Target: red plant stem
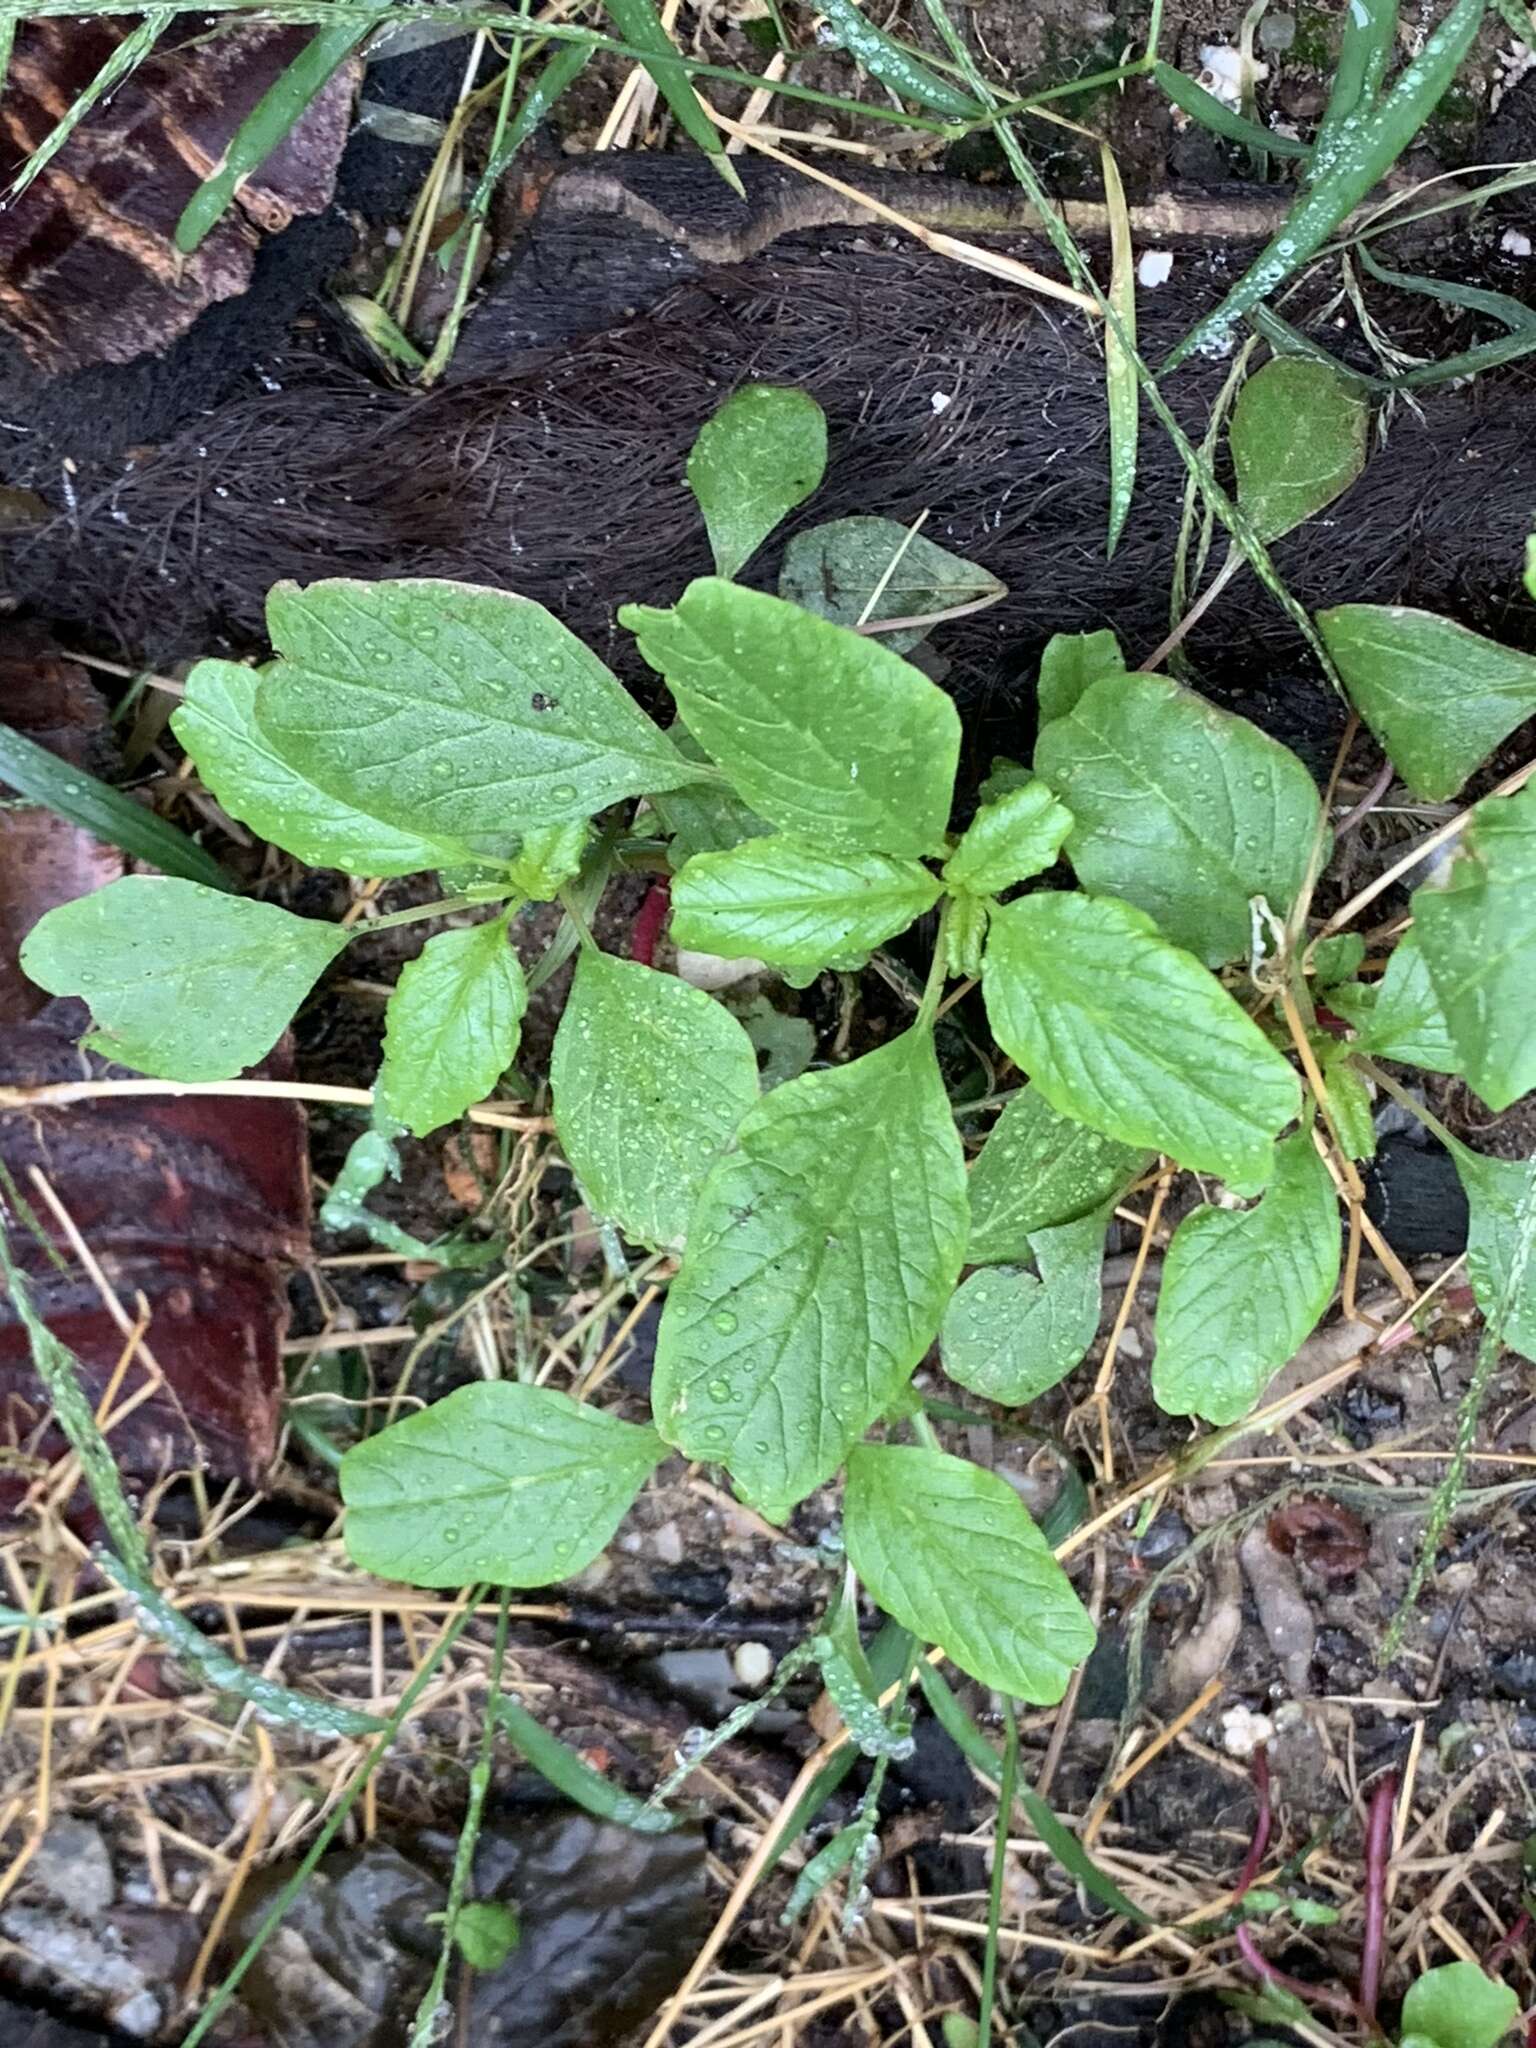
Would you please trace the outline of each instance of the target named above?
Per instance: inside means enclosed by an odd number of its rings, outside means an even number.
[[[1530,1911],[1522,1910],[1505,1934],[1489,1949],[1482,1962],[1482,1967],[1486,1974],[1493,1975],[1499,1966],[1525,1938],[1531,1928],[1532,1920]]]
[[[1353,2016],[1357,2015],[1356,2003],[1347,1993],[1337,1988],[1307,1983],[1286,1973],[1270,1962],[1259,1952],[1249,1928],[1240,1924],[1236,1931],[1237,1945],[1245,1963],[1260,1978],[1308,2003]]]
[[[1374,2023],[1379,1995],[1384,1951],[1387,1883],[1393,1813],[1397,1789],[1396,1773],[1389,1772],[1379,1781],[1373,1793],[1368,1818],[1365,1847],[1365,1921],[1361,1952],[1358,2004],[1368,2020]]]
[[[1269,1842],[1272,1824],[1271,1781],[1266,1745],[1261,1744],[1254,1750],[1251,1761],[1253,1782],[1258,1805],[1254,1834],[1235,1888],[1235,1900],[1241,1900],[1258,1876]]]
[[[652,967],[658,941],[667,917],[670,901],[670,881],[664,876],[652,882],[636,916],[631,930],[630,959]]]

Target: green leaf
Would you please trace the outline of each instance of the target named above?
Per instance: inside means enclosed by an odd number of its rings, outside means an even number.
[[[677,945],[730,958],[757,956],[786,968],[812,971],[853,958],[856,962],[932,907],[942,893],[938,881],[919,862],[870,853],[831,854],[788,836],[752,839],[727,852],[695,855],[675,878],[672,899],[672,935]]]
[[[565,1800],[600,1819],[645,1835],[671,1832],[683,1823],[684,1816],[639,1798],[597,1771],[575,1749],[549,1732],[513,1698],[503,1692],[490,1703],[495,1724],[528,1765]]]
[[[1103,1869],[1094,1861],[1075,1834],[1063,1824],[1046,1803],[1031,1789],[1022,1789],[1019,1798],[1037,1834],[1060,1865],[1092,1896],[1137,1925],[1149,1927],[1155,1924],[1145,1912],[1130,1901]]]
[[[871,22],[853,0],[829,0],[824,11],[837,39],[867,73],[904,99],[954,119],[975,120],[981,111],[976,102],[949,81],[934,73],[909,50]]]
[[[553,901],[562,886],[579,872],[589,831],[585,820],[574,820],[567,824],[536,827],[523,834],[515,857],[508,864],[508,876],[515,890],[535,902]]]
[[[993,913],[985,963],[984,992],[994,1035],[1053,1107],[1128,1145],[1164,1151],[1183,1166],[1262,1186],[1271,1169],[1272,1139],[1300,1108],[1297,1076],[1236,1002],[1193,956],[1162,939],[1148,916],[1124,903],[1059,892],[1039,892]]]
[[[1060,1701],[1074,1668],[1094,1647],[1094,1627],[1023,1503],[1007,1481],[966,1461],[926,1447],[861,1445],[848,1460],[844,1534],[850,1562],[878,1605],[922,1639],[937,1644],[966,1673],[1018,1699],[1045,1706]]]
[[[1308,1132],[1303,1130],[1276,1146],[1274,1177],[1258,1205],[1244,1212],[1201,1206],[1179,1224],[1168,1248],[1156,1315],[1156,1352],[1152,1380],[1154,1396],[1166,1413],[1195,1415],[1220,1426],[1247,1415],[1276,1371],[1294,1355],[1326,1310],[1339,1276],[1340,1223],[1334,1186]]]
[[[1329,1061],[1326,1071],[1328,1102],[1333,1124],[1350,1158],[1358,1161],[1372,1158],[1376,1150],[1376,1136],[1372,1103],[1366,1081],[1350,1063],[1346,1054]]]
[[[786,548],[778,584],[778,595],[833,623],[849,627],[901,618],[930,618],[960,609],[974,610],[1004,598],[1008,588],[988,571],[887,518],[854,516],[832,521],[795,535]],[[905,654],[926,636],[929,626],[915,626],[879,634],[880,643],[894,653]]]
[[[551,1079],[556,1127],[564,1154],[594,1207],[634,1241],[667,1250],[682,1246],[695,1201],[713,1164],[758,1096],[757,1058],[742,1025],[706,993],[647,966],[584,950],[553,1044]]]
[[[874,851],[905,856],[941,852],[958,758],[959,719],[951,700],[919,671],[863,636],[820,620],[791,604],[711,578],[694,581],[673,610],[625,606],[619,618],[638,635],[640,652],[665,678],[690,729],[751,808],[778,828],[838,851]]]
[[[1310,519],[1347,489],[1365,465],[1370,408],[1343,377],[1322,363],[1293,356],[1277,356],[1244,381],[1233,410],[1229,436],[1239,501],[1262,541],[1271,542]]]
[[[454,1119],[488,1094],[516,1056],[528,996],[522,966],[511,946],[504,923],[500,918],[471,927],[440,932],[428,940],[421,954],[403,968],[386,1010],[384,1056],[376,1087],[376,1100],[388,1117],[420,1138]]]
[[[1053,635],[1041,655],[1037,685],[1039,722],[1042,727],[1069,714],[1087,688],[1100,677],[1125,673],[1123,655],[1116,635],[1108,628],[1091,632]]]
[[[261,673],[225,660],[200,661],[187,677],[185,699],[172,716],[171,727],[213,796],[231,817],[311,866],[334,867],[359,876],[396,876],[463,863],[472,857],[467,844],[452,835],[432,836],[394,826],[323,790],[291,764],[256,723],[256,705]]]
[[[1393,1059],[1441,1073],[1457,1073],[1461,1059],[1432,983],[1416,926],[1411,928],[1397,941],[1381,981],[1371,984],[1353,983],[1327,990],[1326,1006],[1355,1025],[1360,1033],[1359,1047],[1370,1055]]]
[[[426,1587],[452,1587],[483,1581],[499,1586],[525,1587],[552,1583],[582,1571],[601,1552],[666,1449],[655,1431],[580,1404],[557,1390],[498,1380],[465,1386],[348,1450],[340,1466],[347,1554],[365,1571]]]
[[[521,1924],[515,1908],[500,1901],[468,1901],[460,1906],[453,1923],[453,1938],[460,1953],[472,1969],[485,1972],[499,1969],[518,1948],[521,1938]]]
[[[781,520],[815,491],[825,471],[827,451],[826,421],[820,405],[805,391],[750,384],[729,397],[698,433],[687,463],[687,481],[703,513],[718,576],[732,579]]]
[[[1452,797],[1502,740],[1536,712],[1536,658],[1514,651],[1435,614],[1398,606],[1344,605],[1317,613],[1317,624],[1349,696],[1414,796],[1437,801]]]
[[[353,933],[325,923],[300,918],[274,905],[238,898],[180,879],[133,875],[51,910],[31,931],[19,951],[22,968],[33,981],[54,995],[80,995],[90,1004],[96,1027],[81,1043],[111,1060],[150,1075],[187,1082],[230,1079],[267,1055],[320,973],[343,949]]]
[[[1225,712],[1163,675],[1120,673],[1090,683],[1067,716],[1048,725],[1038,737],[1034,763],[1074,816],[1065,850],[1085,890],[1127,900],[1152,916],[1166,937],[1213,965],[1248,956],[1252,943],[1251,897],[1261,895],[1283,916],[1304,882],[1321,810],[1318,790],[1301,760],[1244,718]]]
[[[1518,1248],[1521,1209],[1526,1193],[1530,1162],[1524,1159],[1508,1160],[1486,1157],[1458,1144],[1452,1147],[1453,1159],[1469,1204],[1467,1272],[1476,1302],[1485,1316],[1495,1315]],[[1508,1346],[1536,1364],[1536,1262],[1530,1262],[1514,1300],[1503,1337]]]
[[[1501,1111],[1536,1085],[1536,863],[1536,786],[1528,786],[1513,796],[1488,798],[1474,808],[1447,876],[1415,891],[1412,901],[1416,929],[1431,983],[1458,1052],[1460,1073],[1489,1107]]]
[[[127,794],[94,777],[14,728],[0,723],[0,786],[46,808],[103,842],[175,876],[216,889],[232,889],[235,884],[218,862],[192,839]]]
[[[1020,1261],[1032,1256],[1033,1233],[1084,1218],[1118,1195],[1152,1163],[1155,1152],[1127,1146],[1052,1108],[1039,1089],[1032,1084],[1006,1104],[967,1177],[972,1222],[966,1257],[974,1264]]]
[[[666,854],[675,873],[697,852],[725,851],[752,837],[768,835],[774,828],[755,814],[723,779],[715,782],[693,783],[663,794],[651,794],[650,806],[671,838]],[[707,764],[708,758],[681,720],[674,720],[666,735],[686,760]]]
[[[683,131],[693,140],[738,198],[745,197],[738,172],[725,150],[727,141],[705,110],[691,77],[678,58],[676,47],[652,0],[604,0],[605,7],[623,39],[633,48],[653,54],[642,60],[646,71]]]
[[[511,832],[584,818],[621,797],[677,786],[691,778],[687,765],[604,665],[540,605],[499,592],[436,579],[362,583],[341,578],[308,586],[278,585],[268,596],[268,626],[281,658],[262,672],[257,699],[257,723],[270,744],[302,774],[372,817],[430,835],[469,836]]]
[[[1520,2012],[1520,2000],[1513,1987],[1490,1977],[1474,1963],[1459,1961],[1433,1968],[1416,1979],[1403,2001],[1402,2024],[1404,2034],[1423,2033],[1441,2048],[1493,2048],[1512,2029]]]
[[[1097,1331],[1102,1303],[1100,1280],[1107,1216],[1103,1212],[1032,1233],[1028,1242],[1039,1267],[1039,1277],[1014,1265],[983,1267],[968,1278],[951,1301],[942,1325],[941,1344],[945,1371],[957,1384],[993,1402],[1021,1406],[1056,1385],[1081,1362]]]
[[[1344,932],[1317,940],[1311,950],[1312,973],[1319,989],[1331,989],[1349,981],[1357,974],[1365,957],[1366,949],[1363,937],[1356,933]]]
[[[842,1068],[804,1073],[747,1112],[734,1147],[712,1170],[690,1222],[688,1249],[661,1318],[652,1399],[662,1432],[690,1456],[725,1463],[744,1496],[775,1522],[837,1469],[848,1449],[900,1392],[932,1340],[962,1263],[967,1218],[962,1154],[929,1035],[912,1032]]]
[[[1073,824],[1072,814],[1056,801],[1044,783],[1032,781],[982,806],[942,869],[944,880],[950,887],[983,896],[994,895],[1051,866]]]
[[[986,899],[969,895],[963,891],[952,896],[944,936],[947,972],[954,977],[978,978],[980,974],[989,919],[989,905]]]

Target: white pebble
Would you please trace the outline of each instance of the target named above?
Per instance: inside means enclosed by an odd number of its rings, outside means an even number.
[[[732,1661],[736,1679],[743,1688],[753,1692],[760,1691],[767,1683],[773,1671],[774,1659],[768,1646],[759,1642],[749,1641],[737,1646]]]
[[[1223,1713],[1221,1720],[1223,1748],[1233,1757],[1243,1759],[1251,1757],[1255,1750],[1274,1739],[1274,1724],[1267,1715],[1255,1713],[1240,1702]]]
[[[1173,256],[1171,252],[1159,250],[1145,250],[1139,259],[1136,271],[1137,282],[1145,289],[1153,289],[1165,283],[1171,274],[1173,263]]]
[[[935,416],[946,412],[953,402],[953,394],[940,391],[936,391],[931,394],[930,404]]]
[[[1533,247],[1531,238],[1523,232],[1512,227],[1505,230],[1501,238],[1500,247],[1505,253],[1523,258],[1531,256]]]

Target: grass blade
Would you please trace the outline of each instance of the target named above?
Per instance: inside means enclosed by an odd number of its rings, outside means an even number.
[[[996,1982],[997,1960],[1008,1843],[1017,1779],[1019,1744],[1013,1701],[1003,1698],[1005,1742],[1000,1772],[998,1806],[989,1885],[988,1911],[977,2028],[981,2042],[991,2041]]]
[[[1536,329],[1536,311],[1510,295],[1469,285],[1393,270],[1379,263],[1365,243],[1359,247],[1360,262],[1370,275],[1393,288],[1430,298],[1463,310],[1481,313],[1496,320],[1512,333]]]
[[[897,96],[954,119],[975,121],[982,112],[973,99],[940,77],[868,19],[852,0],[822,0],[822,8],[841,45],[869,75],[888,87]]]
[[[551,1786],[578,1807],[600,1819],[644,1833],[665,1833],[681,1825],[681,1818],[635,1797],[591,1768],[573,1749],[550,1733],[517,1702],[504,1694],[494,1703],[496,1723],[522,1757]]]
[[[1305,159],[1311,154],[1311,144],[1268,130],[1230,108],[1185,73],[1160,60],[1151,68],[1154,81],[1174,105],[1212,132],[1229,141],[1276,155]]]
[[[192,195],[177,224],[174,239],[176,249],[183,254],[194,253],[231,205],[238,184],[265,162],[370,28],[367,24],[321,27],[253,107],[228,143],[221,163]]]
[[[1340,52],[1332,87],[1314,145],[1313,176],[1319,173],[1335,150],[1349,118],[1360,108],[1369,108],[1376,99],[1396,37],[1400,0],[1360,0],[1360,4],[1344,9]]]
[[[1110,229],[1111,273],[1107,296],[1119,319],[1105,322],[1105,369],[1109,443],[1110,497],[1106,556],[1113,557],[1133,500],[1137,468],[1139,429],[1139,389],[1132,357],[1136,340],[1135,262],[1128,209],[1115,157],[1107,144],[1101,146],[1101,163]]]
[[[78,769],[7,725],[0,724],[0,780],[22,796],[51,810],[71,824],[168,874],[225,891],[235,886],[219,864],[187,836],[121,792]]]
[[[492,151],[473,198],[470,211],[482,217],[487,213],[496,187],[520,149],[587,64],[593,52],[590,46],[571,42],[554,50],[531,86],[500,143]]]
[[[1147,1914],[1131,1902],[1109,1876],[1096,1864],[1077,1838],[1055,1815],[1049,1806],[1033,1791],[1026,1788],[1020,1792],[1019,1799],[1032,1825],[1055,1859],[1090,1895],[1139,1926],[1150,1927],[1155,1924]]]
[[[26,190],[68,140],[87,113],[114,90],[149,55],[159,37],[174,18],[175,8],[160,6],[147,11],[140,22],[124,37],[93,79],[28,158],[11,185],[8,196],[13,199]]]
[[[725,154],[725,142],[701,102],[687,71],[682,68],[674,45],[651,0],[603,0],[606,8],[625,40],[637,50],[648,73],[685,133],[712,159],[723,178],[739,196],[745,197],[737,171]]]
[[[1480,25],[1489,0],[1453,0],[1453,5],[1379,105],[1363,117],[1356,114],[1354,130],[1340,138],[1290,210],[1279,231],[1217,308],[1198,322],[1166,359],[1164,373],[1196,351],[1222,352],[1236,323],[1311,259],[1408,146],[1446,92]]]

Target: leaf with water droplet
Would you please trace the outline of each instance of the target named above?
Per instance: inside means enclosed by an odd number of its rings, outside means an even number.
[[[1153,1390],[1159,1405],[1172,1414],[1194,1414],[1218,1426],[1239,1420],[1254,1406],[1273,1374],[1295,1354],[1325,1311],[1337,1281],[1341,1254],[1338,1204],[1333,1184],[1308,1131],[1301,1130],[1276,1147],[1273,1179],[1258,1205],[1246,1211],[1201,1206],[1180,1223],[1169,1245],[1157,1307]]]
[[[1282,914],[1303,886],[1321,815],[1320,794],[1298,756],[1250,724],[1161,675],[1123,673],[1101,676],[1081,693],[1069,714],[1042,729],[1035,751],[1035,768],[1058,794],[1075,821],[1064,848],[1084,889],[1128,901],[1152,916],[1166,936],[1214,966],[1246,956],[1251,945],[1250,897],[1261,894]]]
[[[1261,1186],[1271,1170],[1274,1137],[1298,1112],[1301,1096],[1295,1072],[1228,992],[1193,956],[1162,939],[1149,917],[1122,901],[1043,890],[997,909],[992,918],[984,963],[984,994],[994,1035],[1052,1107],[1127,1145],[1164,1151],[1184,1166]]]
[[[52,909],[32,929],[19,952],[23,972],[51,994],[81,996],[90,1004],[97,1029],[81,1041],[107,1058],[149,1074],[187,1082],[230,1079],[267,1055],[318,976],[354,935],[338,927],[294,915],[275,905],[244,899],[176,878],[133,875]]]
[[[584,951],[556,1036],[550,1069],[556,1125],[567,1159],[596,1211],[638,1242],[669,1250],[682,1247],[694,1202],[709,1170],[758,1094],[756,1055],[742,1026],[708,994],[646,965]]]
[[[700,430],[687,462],[687,480],[702,510],[718,575],[733,578],[775,526],[818,487],[825,469],[827,453],[826,419],[819,404],[803,390],[750,383],[733,393]]]
[[[924,1447],[860,1444],[849,1457],[844,1528],[849,1560],[878,1605],[922,1640],[936,1644],[967,1673],[1017,1699],[1047,1706],[1061,1700],[1072,1671],[1094,1648],[1094,1626],[1018,1495],[1005,1480],[962,1459]]]
[[[1053,1109],[1037,1088],[1029,1086],[1007,1103],[967,1176],[972,1225],[966,1257],[975,1264],[1025,1260],[1032,1255],[1031,1239],[1034,1232],[1078,1220],[1122,1192],[1156,1157],[1148,1150],[1124,1145]]]
[[[555,1390],[501,1380],[469,1385],[353,1447],[343,1459],[339,1478],[347,1512],[344,1534],[348,1555],[363,1569],[420,1586],[449,1587],[480,1581],[514,1588],[549,1584],[584,1569],[610,1541],[626,1511],[666,1449],[655,1431],[581,1404]]]
[[[947,1308],[940,1338],[945,1371],[957,1384],[986,1399],[1008,1405],[1024,1405],[1057,1384],[1082,1361],[1097,1331],[1101,1307],[1101,1271],[1108,1210],[1102,1209],[1082,1219],[1031,1233],[1028,1247],[1039,1265],[1039,1276],[1014,1265],[981,1268],[966,1280]]]
[[[951,700],[920,671],[867,638],[773,598],[711,578],[695,580],[671,610],[635,605],[623,608],[620,621],[637,634],[641,653],[664,677],[690,730],[752,810],[781,831],[838,852],[921,856],[942,850],[958,757],[959,719]]]
[[[785,835],[752,838],[725,852],[696,854],[678,873],[672,892],[672,935],[677,945],[728,958],[759,957],[782,968],[812,973],[851,954],[862,955],[904,929],[938,900],[940,885],[921,863],[873,853],[834,854]]]
[[[256,702],[257,725],[278,754],[316,784],[380,820],[431,836],[467,837],[514,832],[588,816],[621,797],[675,787],[691,778],[690,769],[608,669],[542,606],[498,591],[431,579],[376,582],[335,579],[307,585],[278,584],[268,596],[268,628],[279,659],[262,671]],[[557,698],[540,689],[554,659],[563,663]],[[513,685],[509,693],[489,687],[497,679]]]
[[[660,1428],[689,1455],[721,1455],[743,1495],[775,1521],[835,1470],[849,1447],[894,1398],[931,1342],[963,1258],[966,1216],[963,1158],[929,1035],[913,1032],[841,1068],[805,1073],[767,1096],[743,1118],[734,1146],[712,1169],[690,1222],[687,1252],[671,1288],[658,1338],[652,1401]],[[700,1401],[715,1377],[729,1377],[736,1395],[727,1409]],[[728,1333],[715,1320],[723,1314],[736,1319]]]
[[[510,944],[504,922],[498,918],[477,926],[444,931],[430,938],[419,957],[404,967],[387,1007],[384,1057],[375,1097],[387,1115],[419,1137],[451,1121],[488,1094],[515,1057],[528,996],[522,966]]]
[[[172,728],[211,793],[232,817],[311,866],[334,867],[358,876],[394,876],[454,865],[469,860],[469,847],[457,836],[426,833],[383,821],[312,781],[263,733],[255,718],[260,672],[225,660],[199,661],[187,678],[184,700],[171,717]]]
[[[1262,541],[1272,542],[1311,518],[1346,490],[1364,467],[1370,411],[1366,402],[1336,369],[1295,355],[1272,358],[1244,381],[1234,407],[1229,433],[1239,501]]]

